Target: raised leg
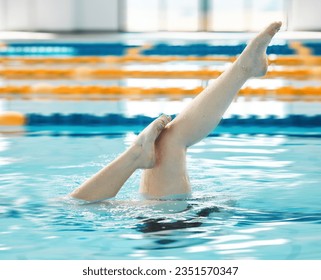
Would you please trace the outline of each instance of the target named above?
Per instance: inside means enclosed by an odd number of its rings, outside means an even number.
[[[73,191],[70,195],[71,197],[88,201],[100,201],[109,198],[114,197],[118,192],[126,181],[133,173],[137,169],[143,169],[152,168],[155,163],[155,141],[161,132],[170,121],[170,117],[163,115],[154,121],[141,132],[132,146],[112,162],[86,181],[78,188]]]
[[[267,70],[266,50],[268,45],[273,37],[281,27],[281,22],[276,22],[271,24],[253,39],[235,62],[218,78],[194,99],[165,129],[157,141],[156,150],[156,164],[154,168],[144,171],[141,183],[141,192],[147,196],[156,197],[188,193],[190,189],[188,177],[186,170],[186,148],[196,143],[205,137],[217,126],[226,110],[244,83],[251,77],[264,75]]]

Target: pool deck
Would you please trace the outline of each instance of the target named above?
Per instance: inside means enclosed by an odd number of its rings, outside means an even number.
[[[143,32],[132,33],[118,32],[83,32],[67,33],[45,32],[34,32],[12,31],[0,31],[0,40],[5,42],[22,41],[49,41],[47,40],[62,41],[107,42],[118,42],[142,44],[161,42],[179,43],[184,42],[190,43],[195,42],[205,42],[209,43],[214,41],[235,42],[246,41],[254,36],[255,32]],[[277,39],[289,41],[317,41],[321,40],[321,32],[296,31],[282,31],[277,35]]]

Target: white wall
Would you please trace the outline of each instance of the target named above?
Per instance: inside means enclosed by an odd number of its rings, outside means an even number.
[[[5,19],[5,24],[8,29],[15,30],[24,29],[28,29],[32,28],[31,16],[31,12],[29,0],[7,0],[5,4],[6,8]]]
[[[4,30],[5,29],[5,25],[6,19],[5,21],[6,13],[5,14],[6,7],[6,3],[2,0],[0,0],[0,30]]]
[[[33,9],[34,23],[33,29],[38,30],[51,30],[66,31],[75,29],[74,22],[74,17],[73,10],[75,6],[76,1],[72,0],[34,0],[34,7],[30,6],[29,9]]]
[[[290,30],[296,30],[317,31],[321,31],[321,0],[291,0],[289,4],[290,4],[289,19],[288,25]]]
[[[81,30],[118,30],[118,6],[119,0],[79,0],[77,3],[79,2],[77,9],[76,16],[75,14],[77,28]]]
[[[49,31],[64,31],[87,30],[95,30],[118,31],[118,0],[0,0],[0,30],[21,30],[34,31],[38,30]]]
[[[118,7],[120,0],[0,0],[0,30],[23,30],[32,31],[37,30],[52,31],[100,30],[117,31],[119,28],[119,20]],[[288,25],[290,30],[321,30],[321,0],[284,0],[289,2],[289,20]]]

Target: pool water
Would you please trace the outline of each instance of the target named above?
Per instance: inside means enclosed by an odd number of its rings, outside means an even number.
[[[126,183],[116,198],[107,203],[88,204],[61,198],[65,196],[87,178],[104,166],[129,145],[135,134],[142,128],[134,127],[117,129],[71,127],[57,128],[38,127],[32,130],[19,131],[0,134],[0,259],[205,259],[321,259],[321,161],[320,154],[321,144],[319,135],[298,134],[294,136],[259,134],[224,134],[208,137],[188,150],[188,166],[193,192],[191,198],[185,201],[171,201],[159,208],[144,204],[138,193],[139,182],[141,171],[137,171]]]

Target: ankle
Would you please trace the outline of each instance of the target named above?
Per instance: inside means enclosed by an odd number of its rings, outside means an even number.
[[[262,53],[249,50],[241,54],[241,56],[237,59],[236,63],[238,68],[240,72],[244,77],[248,79],[254,77],[258,77],[263,76],[266,74],[268,66],[267,60],[265,52]]]
[[[130,156],[131,161],[133,162],[137,162],[143,150],[143,148],[141,144],[134,142],[136,143],[134,143],[127,149],[126,154],[127,152]]]
[[[252,73],[253,71],[253,66],[249,63],[245,62],[241,59],[240,58],[236,60],[235,65],[238,71],[240,77],[245,80],[249,79],[253,77]]]
[[[131,161],[132,161],[136,168],[137,169],[148,169],[154,167],[155,163],[155,154],[154,156],[155,151],[149,147],[140,143],[134,142],[126,152],[130,154]]]

